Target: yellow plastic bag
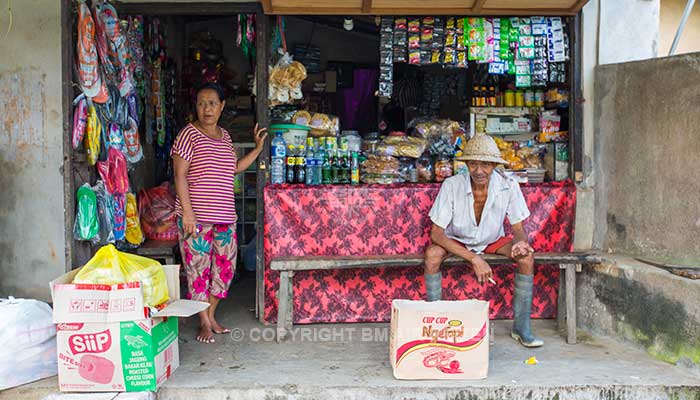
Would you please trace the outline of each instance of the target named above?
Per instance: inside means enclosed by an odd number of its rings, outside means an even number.
[[[165,302],[169,299],[165,272],[159,262],[152,259],[118,251],[113,245],[109,244],[99,249],[95,255],[81,270],[75,277],[73,283],[108,284],[115,284],[138,281],[141,283],[144,302],[147,306],[156,306]]]
[[[133,193],[126,193],[126,239],[130,244],[139,245],[144,242],[144,235],[141,228],[138,210],[137,206],[136,197]]]

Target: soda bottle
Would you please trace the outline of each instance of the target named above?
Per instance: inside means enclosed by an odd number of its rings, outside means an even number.
[[[286,177],[286,182],[289,184],[295,183],[295,173],[296,157],[296,153],[295,149],[293,145],[289,145],[288,148],[287,158]]]
[[[303,145],[298,148],[295,166],[295,182],[301,184],[305,184],[306,172],[306,164],[305,149]]]
[[[332,151],[331,154],[330,158],[331,170],[331,180],[333,184],[338,184],[340,181],[340,166],[338,157],[337,152]]]
[[[281,184],[285,182],[286,174],[286,144],[282,136],[282,132],[277,130],[276,134],[271,143],[271,184]]]
[[[355,185],[360,183],[360,179],[359,158],[358,153],[354,151],[353,153],[352,151],[351,172],[351,184]]]

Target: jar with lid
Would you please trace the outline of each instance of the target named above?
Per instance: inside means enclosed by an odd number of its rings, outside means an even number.
[[[441,155],[438,159],[435,164],[435,177],[437,182],[442,182],[453,175],[453,164],[449,156]]]
[[[407,182],[414,183],[418,182],[417,172],[414,160],[406,157],[402,157],[398,159],[400,163],[399,172],[401,177]]]

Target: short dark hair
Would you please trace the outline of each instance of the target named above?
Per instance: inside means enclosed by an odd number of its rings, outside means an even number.
[[[220,101],[223,102],[225,99],[225,95],[223,87],[219,84],[214,82],[209,82],[202,85],[198,88],[196,92],[197,97],[199,93],[204,90],[214,90],[217,94]]]

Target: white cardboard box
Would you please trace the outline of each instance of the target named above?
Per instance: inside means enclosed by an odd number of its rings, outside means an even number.
[[[186,317],[207,309],[208,303],[179,299],[178,266],[165,266],[165,270],[171,302],[163,309],[150,318],[144,318],[143,300],[138,282],[118,285],[76,285],[70,283],[77,270],[71,272],[51,282],[54,310],[53,320],[57,323],[57,347],[59,386],[61,391],[85,392],[116,391],[155,391],[179,365],[178,330],[178,317]],[[133,309],[114,311],[112,307],[117,301],[123,306],[127,301],[134,305]],[[86,301],[94,302],[98,307],[85,310]],[[78,303],[84,308],[70,307]]]
[[[483,379],[487,377],[489,362],[489,302],[477,300],[424,302],[426,301],[392,300],[390,343],[390,358],[395,379]]]

